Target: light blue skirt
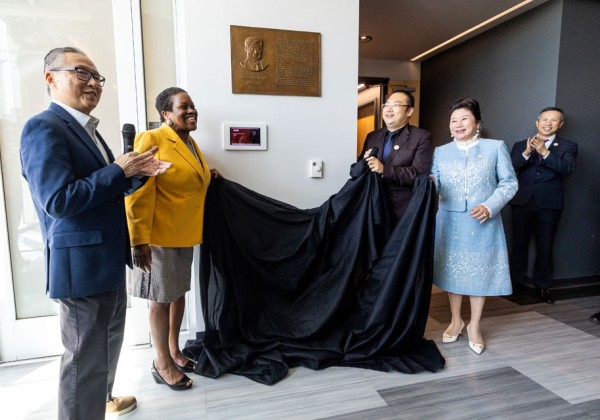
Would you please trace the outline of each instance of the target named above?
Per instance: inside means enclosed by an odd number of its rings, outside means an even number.
[[[500,213],[482,224],[478,221],[469,216],[467,212],[452,212],[439,209],[436,218],[436,233],[433,283],[442,290],[462,295],[483,296],[496,296],[512,294],[508,254],[502,220]]]

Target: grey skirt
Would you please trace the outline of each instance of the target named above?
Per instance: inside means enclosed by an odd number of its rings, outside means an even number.
[[[154,246],[151,245],[152,262],[151,271],[147,273],[136,267],[127,275],[127,287],[129,295],[162,303],[166,303],[173,302],[190,290],[191,278],[191,267],[193,256],[193,248],[170,248]]]

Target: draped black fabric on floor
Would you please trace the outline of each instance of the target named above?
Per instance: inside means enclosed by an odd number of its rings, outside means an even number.
[[[352,166],[350,179],[339,192],[318,208],[302,210],[259,194],[226,179],[217,179],[209,188],[205,210],[204,243],[201,247],[200,291],[206,329],[203,340],[188,341],[183,351],[188,356],[198,361],[196,373],[213,378],[225,373],[242,375],[261,383],[272,385],[287,375],[288,368],[301,365],[313,369],[321,369],[331,366],[352,366],[385,371],[394,370],[402,372],[436,371],[444,366],[444,360],[434,343],[423,338],[429,307],[432,279],[435,200],[434,186],[426,176],[420,177],[415,184],[414,194],[404,217],[392,231],[378,174],[371,173],[362,160]]]

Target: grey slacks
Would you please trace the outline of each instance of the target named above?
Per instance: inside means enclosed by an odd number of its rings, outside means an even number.
[[[115,291],[87,297],[60,299],[60,315],[61,333],[64,352],[61,358],[58,399],[58,420],[101,420],[105,419],[106,401],[110,399],[124,334],[126,307],[126,289],[124,283]]]

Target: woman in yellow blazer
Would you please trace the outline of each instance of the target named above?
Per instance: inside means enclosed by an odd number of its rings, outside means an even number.
[[[156,97],[156,108],[163,123],[159,128],[141,133],[135,139],[134,150],[141,153],[159,145],[156,158],[170,162],[171,166],[164,174],[149,178],[145,185],[125,200],[133,254],[134,271],[128,280],[129,294],[150,300],[149,309],[150,330],[156,353],[151,372],[156,383],[168,385],[173,390],[191,389],[192,381],[184,372],[192,372],[196,365],[183,355],[178,344],[179,334],[185,306],[185,294],[190,288],[191,268],[194,245],[201,243],[206,192],[211,178],[211,173],[218,177],[218,171],[209,169],[198,147],[190,135],[197,127],[197,111],[188,93],[182,89],[174,87],[163,91]]]

